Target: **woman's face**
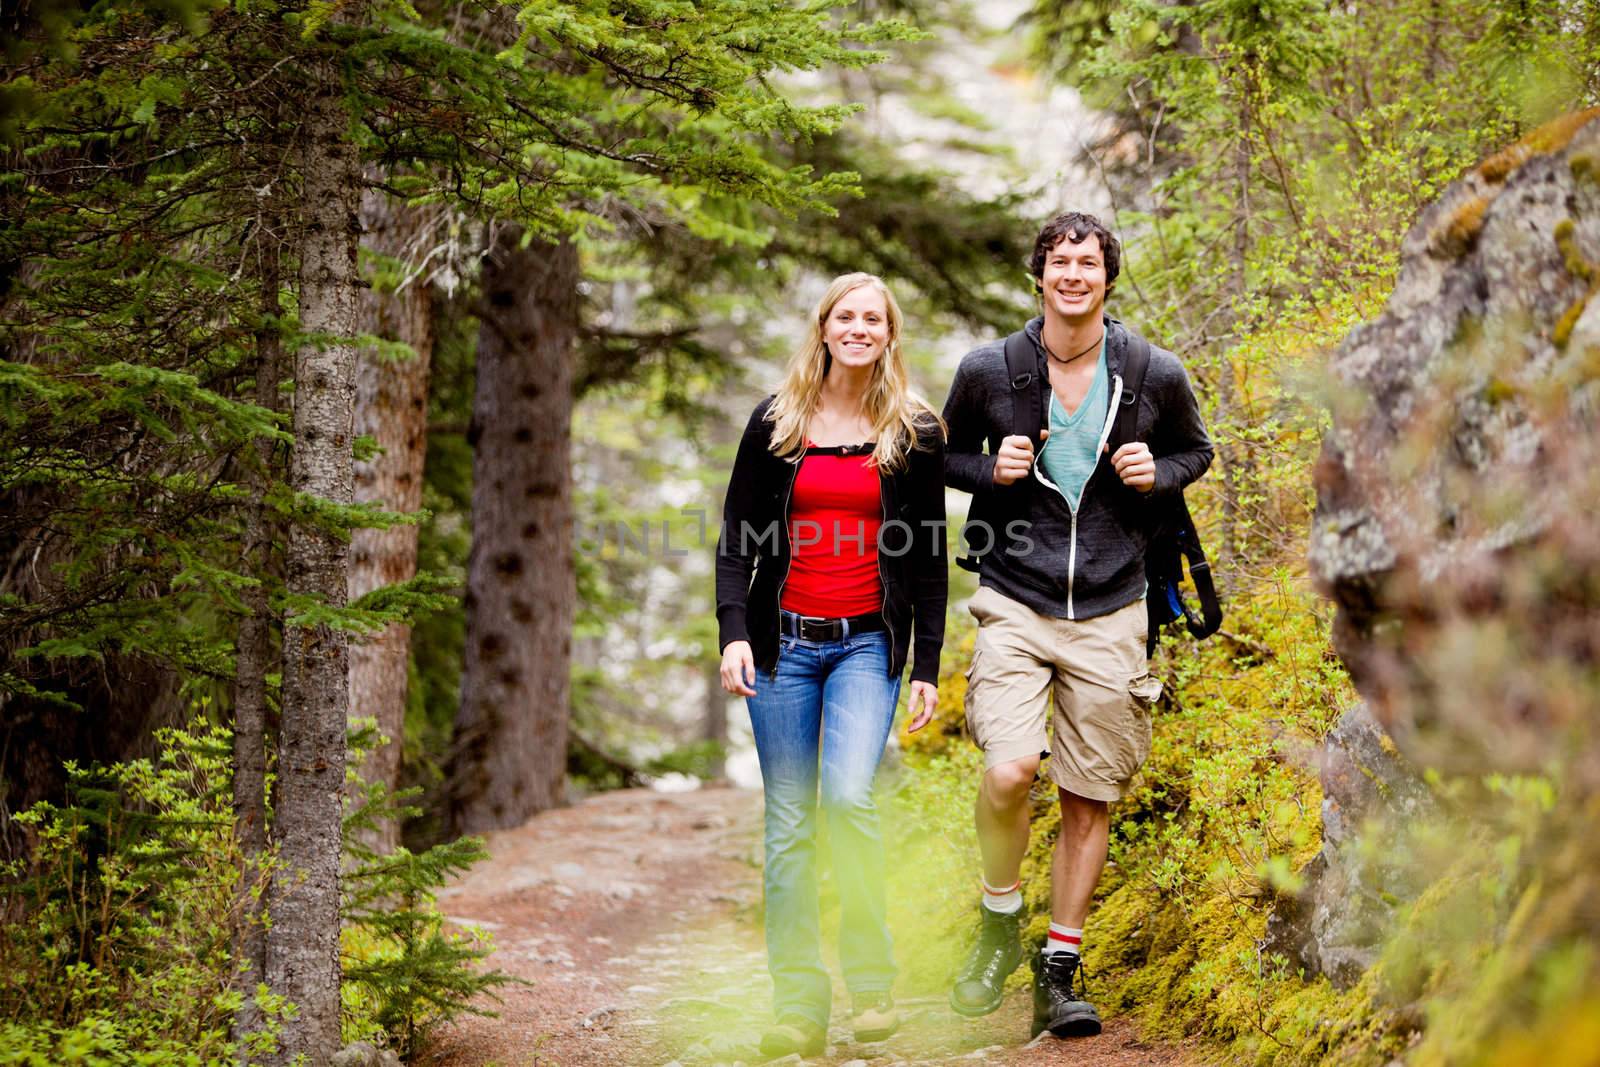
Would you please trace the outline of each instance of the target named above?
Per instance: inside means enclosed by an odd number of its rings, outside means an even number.
[[[873,285],[861,285],[847,292],[837,301],[829,312],[823,326],[823,338],[834,361],[846,367],[869,367],[882,356],[890,340],[890,327],[886,301],[882,293]]]

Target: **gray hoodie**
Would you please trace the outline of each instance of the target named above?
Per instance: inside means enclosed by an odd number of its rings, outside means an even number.
[[[1002,338],[974,349],[959,364],[943,413],[950,429],[944,462],[946,484],[974,494],[973,519],[982,519],[993,533],[993,550],[983,553],[989,534],[974,529],[966,539],[980,558],[980,582],[1042,614],[1059,618],[1084,619],[1110,613],[1145,595],[1144,555],[1155,512],[1207,469],[1214,453],[1183,367],[1172,353],[1153,346],[1139,402],[1136,439],[1148,444],[1156,460],[1155,486],[1144,494],[1124,486],[1110,463],[1110,449],[1103,454],[1085,487],[1076,516],[1060,493],[1031,474],[1008,487],[993,483],[993,460],[1002,439],[1011,432],[1013,403]],[[1102,440],[1108,435],[1120,403],[1126,400],[1121,375],[1130,332],[1118,321],[1107,316],[1106,362],[1112,393]],[[1024,328],[1034,343],[1040,380],[1048,382],[1048,364],[1040,340],[1043,318],[1034,318]]]

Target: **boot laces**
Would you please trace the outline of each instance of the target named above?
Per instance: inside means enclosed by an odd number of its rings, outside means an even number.
[[[1058,986],[1068,999],[1077,1000],[1086,999],[1087,992],[1086,973],[1080,956],[1072,953],[1061,952],[1049,954],[1045,958],[1045,967],[1052,984]]]

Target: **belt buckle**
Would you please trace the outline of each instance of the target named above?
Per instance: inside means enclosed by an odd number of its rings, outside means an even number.
[[[815,617],[799,615],[801,636],[806,640],[821,641],[835,640],[832,626],[823,631],[823,625],[834,621],[824,617]],[[811,631],[807,628],[813,624],[817,627],[817,631]],[[806,636],[810,632],[817,632],[819,636]]]

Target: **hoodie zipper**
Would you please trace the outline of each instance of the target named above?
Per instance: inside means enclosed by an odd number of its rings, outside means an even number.
[[[1076,533],[1079,507],[1090,483],[1099,469],[1099,458],[1103,452],[1114,424],[1119,407],[1123,384],[1122,376],[1116,374],[1113,378],[1112,393],[1106,420],[1096,446],[1096,465],[1080,489],[1077,500],[1069,502],[1070,521],[1069,562],[1067,581],[1067,619],[1075,620],[1073,593],[1075,574],[1076,546]],[[1044,475],[1037,460],[1034,465],[1034,474],[1044,484],[1055,490],[1065,500],[1065,493]]]

